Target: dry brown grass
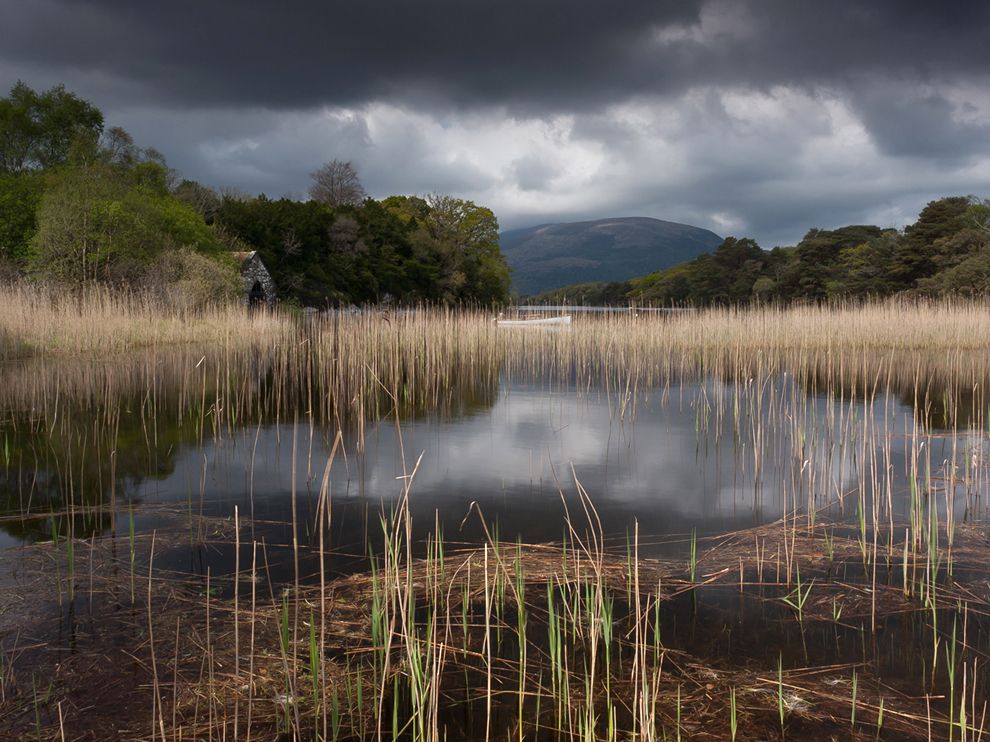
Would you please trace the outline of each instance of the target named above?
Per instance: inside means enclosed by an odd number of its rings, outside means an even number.
[[[693,313],[678,313],[668,322],[672,346],[728,349],[797,349],[823,351],[842,349],[973,349],[990,347],[990,306],[983,302],[961,302],[942,300],[894,300],[874,303],[784,307],[775,306],[732,309],[714,309]]]
[[[272,313],[249,313],[240,304],[224,304],[197,311],[185,312],[164,306],[142,295],[121,293],[94,287],[75,297],[61,289],[23,285],[6,285],[0,288],[0,360],[28,355],[45,354],[63,355],[83,354],[100,356],[156,346],[180,344],[221,345],[269,344],[283,339],[291,328],[286,316]]]
[[[943,350],[990,348],[990,306],[980,301],[892,300],[877,303],[818,306],[719,308],[668,314],[651,312],[577,316],[569,330],[554,332],[498,328],[490,311],[435,308],[345,313],[314,324],[316,338],[334,337],[334,348],[350,352],[393,346],[432,355],[462,357],[466,351],[523,355],[551,350],[562,356],[580,357],[590,349],[607,350],[620,359],[659,358],[675,352],[732,353],[798,351],[819,353],[841,350]],[[144,296],[94,287],[74,295],[62,289],[17,284],[0,287],[0,357],[26,352],[79,353],[117,352],[129,348],[178,343],[236,343],[244,341],[284,340],[288,317],[278,313],[247,313],[239,303],[186,312],[164,306]]]
[[[12,588],[0,605],[0,620],[33,615],[35,624],[7,648],[13,659],[0,704],[0,731],[23,739],[58,738],[60,720],[72,739],[223,739],[237,733],[267,740],[286,733],[287,715],[299,714],[298,738],[314,738],[323,712],[336,703],[340,710],[340,739],[376,739],[375,692],[406,683],[410,671],[403,661],[410,636],[397,627],[387,683],[376,678],[369,608],[380,576],[366,572],[330,581],[322,598],[317,586],[305,587],[285,605],[306,624],[325,602],[324,670],[314,698],[306,625],[284,655],[280,647],[281,596],[264,580],[241,575],[241,612],[235,615],[230,598],[211,596],[203,577],[191,579],[157,571],[149,583],[146,568],[152,537],[140,537],[136,604],[131,607],[127,570],[110,539],[79,543],[76,615],[51,616],[44,604],[54,599],[53,566],[64,560],[64,549],[41,543],[23,550]],[[813,604],[803,621],[821,627],[864,623],[871,610],[868,591],[838,578],[838,566],[859,561],[856,542],[839,538],[831,558],[824,554],[823,527],[795,532],[777,523],[703,542],[699,563],[706,577],[692,585],[683,558],[641,559],[636,567],[646,646],[637,646],[634,615],[618,615],[615,648],[627,661],[612,666],[611,695],[623,715],[621,739],[630,737],[628,706],[636,695],[634,656],[648,660],[657,730],[643,739],[675,738],[677,733],[699,740],[727,739],[730,693],[736,693],[741,740],[779,737],[778,694],[783,692],[788,738],[874,739],[881,698],[884,710],[884,737],[926,740],[930,724],[945,739],[946,719],[930,698],[905,693],[897,683],[875,674],[869,661],[786,667],[778,677],[776,666],[664,644],[651,646],[652,600],[688,599],[709,589],[738,590],[740,598],[782,605],[785,550],[806,577],[817,576]],[[449,710],[470,701],[482,714],[485,685],[463,688],[462,678],[477,683],[484,670],[486,600],[499,592],[481,576],[494,580],[504,564],[508,583],[521,571],[530,628],[536,638],[547,619],[546,585],[584,594],[588,580],[599,581],[615,599],[622,602],[632,587],[625,554],[605,554],[599,563],[570,544],[567,560],[559,545],[543,545],[467,549],[447,554],[443,567],[420,559],[399,567],[398,581],[409,585],[422,609],[438,597],[439,633],[429,642],[420,633],[415,650],[429,654],[444,651],[443,704]],[[556,729],[561,739],[585,738],[553,715],[562,691],[550,689],[551,659],[532,644],[526,671],[527,739],[534,731],[533,698],[542,697],[542,733]],[[493,665],[496,703],[514,709],[519,669],[510,644]],[[897,585],[885,586],[877,610],[885,618],[925,613],[925,607],[902,598]],[[981,580],[973,575],[966,584],[946,585],[940,600],[948,606],[965,599],[974,615],[987,607],[973,592]],[[571,667],[564,701],[578,708],[586,701],[585,672]],[[580,613],[570,616],[577,659],[590,650],[589,627]],[[850,678],[855,668],[859,679],[857,728],[850,728]],[[507,639],[517,630],[511,609],[490,618]],[[229,520],[206,524],[219,540],[233,540]],[[182,535],[157,534],[157,554],[177,545]],[[469,623],[461,624],[460,611],[464,590],[468,590]],[[830,613],[835,596],[846,609],[838,621]],[[241,657],[236,660],[234,623],[239,626]],[[976,549],[986,535],[966,534]],[[745,564],[745,583],[739,584],[739,560]],[[513,586],[505,585],[507,604],[513,604]],[[380,723],[385,739],[390,736],[390,720]],[[358,684],[365,700],[360,714],[357,705]],[[213,582],[230,588],[230,575]],[[771,621],[767,637],[782,627]],[[251,609],[252,581],[258,598]],[[974,735],[983,723],[972,719]],[[69,634],[58,628],[68,620]]]

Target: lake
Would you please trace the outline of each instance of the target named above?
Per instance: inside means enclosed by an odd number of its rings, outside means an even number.
[[[655,355],[615,340],[618,323],[635,323],[638,332],[664,335],[670,317],[588,319],[567,333],[496,330],[488,318],[423,330],[424,334],[399,315],[322,319],[286,349],[162,348],[108,359],[43,357],[6,362],[1,394],[0,555],[8,597],[0,624],[12,703],[3,707],[2,729],[33,735],[64,721],[65,709],[110,702],[124,709],[71,717],[81,735],[151,734],[167,725],[177,739],[192,729],[290,738],[453,737],[625,737],[648,724],[659,734],[725,739],[731,717],[749,739],[772,734],[924,738],[931,723],[941,738],[976,729],[988,678],[981,659],[990,649],[985,558],[988,449],[985,352],[847,351],[712,352],[670,347]],[[96,657],[110,658],[120,677],[104,676]]]

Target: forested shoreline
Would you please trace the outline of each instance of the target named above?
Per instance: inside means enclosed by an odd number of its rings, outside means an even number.
[[[899,231],[870,225],[853,225],[831,230],[811,229],[797,245],[763,250],[753,239],[727,237],[714,252],[660,271],[623,282],[583,284],[563,287],[532,298],[534,302],[618,305],[631,303],[699,306],[771,302],[792,303],[885,298],[894,295],[981,297],[990,293],[990,203],[977,197],[952,196],[929,202],[914,223]]]
[[[332,161],[314,171],[309,200],[276,199],[217,190],[177,176],[159,151],[138,146],[124,129],[106,126],[102,112],[61,86],[40,93],[19,82],[0,103],[0,279],[53,283],[74,288],[99,285],[147,293],[175,306],[198,306],[237,298],[243,292],[235,254],[257,249],[276,282],[282,306],[326,306],[373,303],[497,303],[508,299],[509,272],[498,246],[498,223],[492,210],[448,195],[394,196],[379,201],[366,196],[350,163]]]

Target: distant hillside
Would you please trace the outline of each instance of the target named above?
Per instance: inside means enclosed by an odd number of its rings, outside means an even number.
[[[710,231],[693,226],[642,217],[631,217],[569,223],[547,224],[529,228],[505,231],[500,236],[501,249],[512,271],[512,288],[524,296],[575,283],[623,281],[681,263],[713,250],[723,239]]]

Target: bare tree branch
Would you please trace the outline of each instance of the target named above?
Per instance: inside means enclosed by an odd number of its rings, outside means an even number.
[[[351,163],[333,159],[311,174],[313,182],[309,190],[310,197],[314,200],[334,207],[346,205],[356,206],[362,203],[366,196],[366,192],[360,182],[356,170]]]

